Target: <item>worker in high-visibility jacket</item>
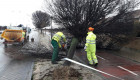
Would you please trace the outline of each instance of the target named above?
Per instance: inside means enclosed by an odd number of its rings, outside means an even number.
[[[24,29],[22,32],[22,37],[24,38],[26,34],[25,35],[26,31]]]
[[[22,31],[22,41],[24,41],[25,37],[26,33],[25,35],[25,31]]]
[[[57,64],[57,62],[56,62],[58,58],[59,48],[61,48],[60,40],[63,39],[64,43],[65,43],[66,43],[66,37],[65,36],[62,32],[58,32],[55,34],[54,35],[52,38],[52,39],[51,43],[53,47],[53,51],[52,60],[51,59],[52,63],[53,64]],[[64,47],[64,44],[63,45],[62,47]]]
[[[87,53],[87,57],[89,62],[89,65],[93,65],[94,62],[94,66],[97,66],[98,65],[98,61],[95,53],[96,53],[96,36],[93,32],[94,28],[90,27],[88,29],[88,33],[86,34],[88,34],[86,38],[86,43],[84,48]]]

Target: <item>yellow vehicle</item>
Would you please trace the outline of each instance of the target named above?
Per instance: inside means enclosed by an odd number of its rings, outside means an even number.
[[[23,44],[24,42],[25,35],[26,33],[22,30],[15,30],[9,29],[5,29],[1,35],[1,37],[5,39],[6,40],[2,43],[6,44],[4,45],[7,46],[7,44],[19,43]]]

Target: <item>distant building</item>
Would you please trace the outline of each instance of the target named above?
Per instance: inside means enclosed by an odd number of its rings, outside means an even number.
[[[133,18],[135,22],[135,27],[136,25],[135,30],[135,31],[137,35],[137,37],[140,37],[140,10],[137,10],[132,12]]]
[[[136,21],[140,22],[140,10],[137,10],[130,12],[126,14],[128,16],[125,16],[122,18],[117,21],[119,22],[123,22],[123,23],[127,22]]]
[[[140,23],[140,10],[135,10],[137,11],[133,11],[133,15],[134,19],[139,21]]]

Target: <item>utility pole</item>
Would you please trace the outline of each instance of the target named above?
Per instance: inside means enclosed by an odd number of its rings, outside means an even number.
[[[51,19],[51,40],[52,38],[52,16],[50,17]]]

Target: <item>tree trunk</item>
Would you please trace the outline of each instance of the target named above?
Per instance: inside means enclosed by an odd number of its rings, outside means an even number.
[[[76,49],[76,47],[78,43],[78,39],[77,38],[73,38],[69,49],[68,52],[67,58],[72,59],[74,55],[74,53]],[[70,64],[70,62],[69,61],[65,61],[64,64],[64,65],[69,66]]]

